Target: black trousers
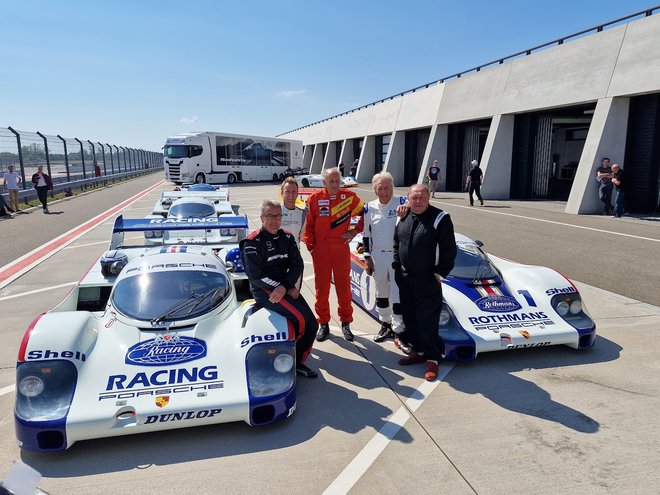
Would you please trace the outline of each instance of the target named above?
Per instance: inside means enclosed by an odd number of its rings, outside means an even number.
[[[481,201],[483,201],[480,191],[480,188],[481,184],[479,183],[471,182],[469,188],[469,196],[470,204],[473,205],[473,193],[476,193],[477,198]]]
[[[269,300],[269,294],[265,291],[252,288],[252,292],[256,302],[260,306],[273,311],[283,316],[293,323],[296,334],[296,359],[298,363],[304,363],[312,349],[315,337],[318,330],[318,323],[314,314],[301,294],[296,300],[287,294],[279,303],[271,303]]]
[[[44,211],[46,208],[47,210],[47,199],[48,187],[46,186],[38,186],[40,187],[36,187],[36,189],[39,201],[42,203]]]
[[[444,346],[438,333],[439,329],[439,320],[442,307],[442,287],[433,274],[413,275],[396,270],[395,277],[399,289],[403,321],[413,349],[417,353],[423,352],[427,359],[436,360],[442,359],[442,354],[444,350]]]

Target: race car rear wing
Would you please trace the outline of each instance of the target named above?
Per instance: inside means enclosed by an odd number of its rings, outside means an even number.
[[[161,193],[161,201],[165,199],[175,200],[186,197],[202,198],[211,201],[229,201],[229,191],[228,190],[208,191],[190,191],[186,190],[178,191],[165,191]]]
[[[124,219],[120,214],[115,221],[109,250],[117,249],[124,244],[124,232],[148,232],[179,231],[205,231],[231,229],[248,229],[249,225],[247,215],[226,216],[202,218],[174,219],[156,218],[134,219]]]

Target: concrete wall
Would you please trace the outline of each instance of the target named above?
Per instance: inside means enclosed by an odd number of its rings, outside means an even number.
[[[405,138],[402,131],[426,127],[432,128],[419,178],[421,182],[429,164],[436,158],[441,164],[440,191],[445,188],[447,143],[447,124],[493,118],[481,164],[484,171],[484,194],[491,198],[506,198],[509,194],[513,137],[513,120],[516,113],[530,112],[597,102],[596,109],[566,210],[577,213],[593,212],[595,207],[592,200],[595,181],[588,180],[596,157],[604,148],[613,160],[622,159],[625,152],[625,135],[627,123],[627,100],[630,96],[660,91],[660,14],[651,16],[583,37],[496,65],[364,108],[299,130],[286,133],[282,137],[302,140],[305,144],[328,143],[367,136],[358,174],[358,181],[369,181],[373,172],[373,136],[395,133],[385,168],[394,175],[396,186],[403,183],[403,158]],[[314,153],[312,168],[321,163]]]

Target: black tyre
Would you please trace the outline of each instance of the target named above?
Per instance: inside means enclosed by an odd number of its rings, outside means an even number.
[[[195,178],[195,183],[202,184],[202,183],[206,183],[205,176],[203,173],[198,173]]]
[[[302,178],[302,183],[303,187],[309,187],[309,183],[308,179],[304,178],[303,180]]]
[[[233,184],[237,182],[237,178],[235,174],[234,173],[230,173],[228,176],[227,181],[229,184]]]

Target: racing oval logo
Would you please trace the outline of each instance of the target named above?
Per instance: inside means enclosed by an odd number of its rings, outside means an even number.
[[[185,363],[205,357],[207,353],[206,343],[202,340],[191,337],[187,337],[169,334],[156,336],[158,337],[134,345],[129,348],[126,354],[125,361],[126,364],[139,366],[158,366]]]
[[[521,309],[520,304],[514,299],[508,296],[492,295],[491,296],[483,297],[475,301],[475,303],[482,311],[502,313],[506,312],[515,311]]]

